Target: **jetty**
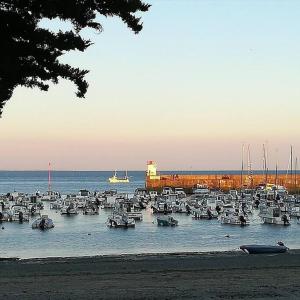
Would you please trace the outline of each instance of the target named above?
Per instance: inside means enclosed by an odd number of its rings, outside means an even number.
[[[162,174],[158,173],[156,164],[152,161],[147,161],[147,170],[145,183],[147,190],[160,190],[166,187],[170,187],[174,188],[179,187],[190,190],[200,185],[205,186],[211,189],[218,189],[226,191],[234,189],[247,188],[254,188],[260,185],[272,185],[283,186],[290,192],[296,192],[300,190],[300,173],[284,174],[273,171],[269,171],[268,174],[261,173],[257,174],[249,173],[251,174],[230,174],[230,172],[227,174],[218,172],[214,173],[210,172],[199,174]]]

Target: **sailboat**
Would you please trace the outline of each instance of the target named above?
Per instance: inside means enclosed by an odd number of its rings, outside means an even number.
[[[129,183],[129,178],[127,174],[127,170],[125,173],[125,176],[123,177],[118,177],[117,175],[117,171],[115,171],[113,176],[109,178],[109,182],[112,183]]]

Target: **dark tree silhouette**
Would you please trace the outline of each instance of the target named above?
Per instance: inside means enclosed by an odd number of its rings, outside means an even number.
[[[140,19],[135,13],[148,11],[150,5],[138,0],[0,0],[0,117],[5,102],[11,98],[14,89],[19,85],[32,88],[37,87],[44,91],[48,90],[50,81],[57,84],[60,77],[71,81],[78,87],[76,95],[83,98],[89,85],[83,78],[89,72],[59,62],[58,58],[68,51],[73,50],[85,51],[93,42],[84,39],[80,35],[80,31],[85,28],[91,28],[98,31],[102,31],[102,26],[96,19],[97,14],[107,17],[114,16],[120,17],[125,24],[137,34],[143,27]],[[55,32],[39,27],[39,22],[46,18],[51,20],[57,18],[63,21],[70,21],[73,26],[73,30]]]

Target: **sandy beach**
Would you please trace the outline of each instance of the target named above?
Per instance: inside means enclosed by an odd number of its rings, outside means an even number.
[[[268,255],[247,255],[239,252],[205,253],[148,254],[142,255],[101,256],[95,257],[35,259],[24,260],[4,259],[0,260],[0,290],[2,299],[160,299],[300,299],[300,250],[293,250],[286,254]]]

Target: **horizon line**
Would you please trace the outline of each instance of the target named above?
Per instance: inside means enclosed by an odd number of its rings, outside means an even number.
[[[166,169],[158,171],[157,172],[158,174],[162,172],[215,172],[224,172],[229,171],[242,172],[241,169],[209,169],[211,170],[205,169],[192,169],[194,170],[175,169],[173,170]],[[87,170],[88,169],[80,170],[56,169],[52,169],[49,171],[54,172],[115,172],[115,170]],[[46,169],[19,169],[21,170],[15,169],[0,169],[0,172],[47,172],[50,170]],[[147,172],[147,170],[116,170],[118,172]],[[288,173],[292,170],[282,169],[278,169],[277,172],[280,172],[284,171]],[[260,169],[254,169],[250,171],[252,172],[256,172],[258,171],[262,172],[266,172],[264,170]],[[244,169],[243,174],[247,175],[248,171]],[[273,170],[269,169],[268,172],[276,172],[276,169]],[[293,170],[293,172],[299,173],[300,171],[300,170]]]

